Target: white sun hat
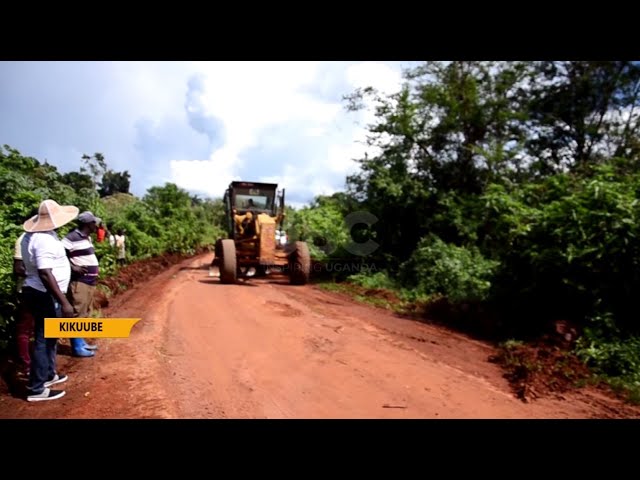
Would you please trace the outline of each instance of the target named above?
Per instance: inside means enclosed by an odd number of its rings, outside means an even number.
[[[27,232],[41,232],[53,230],[59,228],[75,219],[79,213],[79,208],[74,206],[62,206],[53,200],[48,199],[41,202],[37,215],[23,223],[23,229]]]

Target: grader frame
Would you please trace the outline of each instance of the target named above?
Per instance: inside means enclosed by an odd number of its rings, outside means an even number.
[[[254,182],[235,181],[230,183],[223,197],[225,209],[227,238],[218,239],[215,246],[215,256],[211,266],[219,266],[221,283],[230,284],[235,283],[237,279],[252,269],[259,275],[265,275],[274,270],[289,274],[290,284],[303,285],[308,282],[310,274],[310,255],[306,242],[297,241],[290,244],[282,245],[276,239],[276,229],[281,230],[285,216],[285,190],[278,191],[278,184]]]

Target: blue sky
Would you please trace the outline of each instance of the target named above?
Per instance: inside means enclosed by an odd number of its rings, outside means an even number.
[[[132,177],[132,193],[140,196],[151,186],[172,182],[192,192],[213,197],[220,196],[231,179],[279,182],[286,189],[288,199],[298,205],[308,202],[317,194],[330,194],[343,188],[345,177],[357,167],[351,159],[364,155],[364,124],[372,119],[371,112],[346,113],[341,97],[357,88],[370,85],[390,94],[400,87],[402,62],[0,62],[0,143],[10,145],[25,154],[56,165],[62,172],[79,169],[82,154],[103,153],[110,168],[119,171],[128,170]]]

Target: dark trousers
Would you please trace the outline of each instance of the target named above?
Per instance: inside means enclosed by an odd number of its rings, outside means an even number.
[[[20,366],[20,369],[29,370],[31,362],[31,344],[30,340],[33,335],[34,325],[34,321],[30,312],[25,306],[20,298],[17,312],[16,333],[17,352]],[[21,293],[19,297],[23,297]]]
[[[60,309],[59,305],[49,293],[41,292],[35,289],[28,287],[23,287],[23,297],[24,305],[32,315],[34,319],[34,339],[33,353],[31,358],[30,379],[27,387],[29,394],[38,394],[44,391],[44,383],[52,379],[56,373],[57,338],[44,338],[44,319],[47,318],[59,317]]]

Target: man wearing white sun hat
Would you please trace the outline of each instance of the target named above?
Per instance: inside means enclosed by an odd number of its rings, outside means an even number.
[[[79,209],[74,206],[62,206],[52,200],[45,200],[39,205],[38,214],[25,222],[22,228],[27,232],[21,243],[22,256],[26,272],[26,278],[23,285],[22,294],[25,305],[34,317],[34,333],[35,339],[28,386],[28,401],[42,401],[58,399],[65,395],[65,390],[50,390],[51,386],[67,381],[68,377],[56,371],[57,339],[44,337],[44,319],[54,317],[73,318],[74,311],[66,296],[71,276],[71,268],[64,246],[55,231],[78,217]]]

